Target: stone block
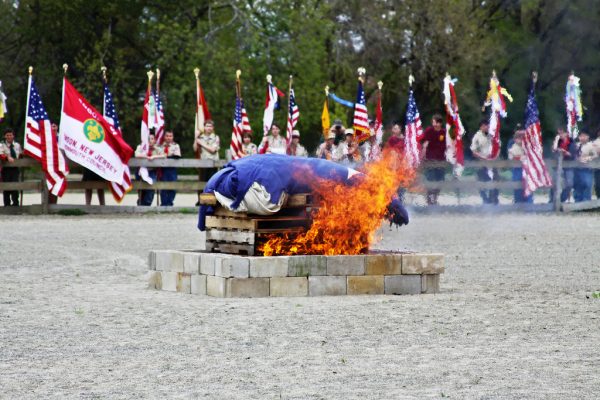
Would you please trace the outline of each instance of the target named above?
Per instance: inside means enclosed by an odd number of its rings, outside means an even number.
[[[274,277],[270,279],[270,296],[275,297],[300,297],[308,295],[308,277]]]
[[[206,295],[207,293],[207,276],[205,275],[191,275],[191,294],[198,295]]]
[[[183,253],[183,268],[184,272],[194,275],[200,274],[200,270],[201,254],[198,252],[187,251]]]
[[[249,261],[249,277],[286,277],[288,273],[288,266],[289,256],[273,256],[271,257],[246,257]]]
[[[226,297],[269,297],[270,291],[270,278],[228,278],[226,284]]]
[[[365,271],[365,256],[361,255],[354,255],[352,256],[326,256],[327,260],[327,275],[331,276],[364,275]]]
[[[177,289],[178,272],[168,271],[161,271],[162,290],[175,292]]]
[[[156,256],[155,251],[150,251],[148,257],[148,269],[151,270],[156,270]]]
[[[422,293],[430,294],[439,293],[440,289],[440,274],[425,274],[421,276],[421,281],[422,285],[421,292]]]
[[[422,289],[421,276],[419,275],[392,275],[384,277],[384,284],[385,294],[397,294],[401,295],[408,294],[420,294]]]
[[[367,255],[365,258],[365,275],[398,275],[402,274],[402,254],[393,254],[383,254]]]
[[[183,272],[178,272],[177,274],[176,289],[177,292],[189,294],[191,293],[191,274]]]
[[[308,276],[309,294],[311,296],[338,295],[346,295],[347,291],[347,281],[346,276]]]
[[[219,297],[226,297],[227,293],[227,278],[212,276],[206,276],[206,290],[208,296]]]
[[[184,270],[183,253],[179,251],[171,250],[156,250],[155,253],[155,269],[160,271],[183,272]]]
[[[420,254],[417,253],[413,254],[402,254],[402,274],[439,274],[444,272],[444,258],[443,254]]]
[[[347,276],[347,295],[355,295],[368,294],[372,295],[379,294],[384,294],[384,275],[366,275],[364,276]]]
[[[222,259],[215,262],[215,271],[214,275],[227,278],[231,277],[242,278],[249,278],[249,261],[246,257],[238,256],[234,256],[226,260]]]
[[[206,275],[215,275],[217,265],[222,271],[222,268],[226,268],[226,265],[231,262],[232,257],[237,257],[230,255],[226,254],[212,253],[200,253],[201,257],[200,266],[200,273]]]
[[[147,274],[148,289],[154,289],[161,290],[162,288],[162,281],[161,272],[159,271],[148,271]]]
[[[300,256],[293,256],[289,257],[288,266],[288,271],[287,275],[291,277],[323,276],[327,274],[327,260],[326,256],[316,255],[304,255]]]

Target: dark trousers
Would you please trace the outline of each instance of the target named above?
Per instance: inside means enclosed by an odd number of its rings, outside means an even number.
[[[526,197],[524,189],[515,189],[514,192],[514,203],[533,203],[533,193]],[[522,182],[522,178],[523,174],[522,168],[512,168],[512,181],[518,182]]]
[[[596,196],[597,199],[600,199],[600,170],[596,169],[595,171],[594,169],[594,189]]]
[[[585,169],[576,169],[575,173],[574,188],[574,198],[575,202],[587,201],[591,200],[592,192],[593,179],[594,177],[592,169]]]
[[[139,205],[144,206],[151,206],[154,199],[155,191],[153,190],[141,190],[141,195],[138,201],[139,201]],[[153,181],[156,181],[157,177],[157,171],[155,170],[149,170],[148,173],[151,179],[152,177]],[[139,176],[139,172],[138,174],[138,180],[142,179]]]
[[[176,193],[176,190],[161,190],[160,194],[161,206],[173,206]],[[162,172],[160,180],[162,181],[169,182],[177,181],[177,172],[176,168],[162,168]]]
[[[425,170],[425,175],[428,181],[437,182],[445,180],[445,168],[433,168]],[[427,205],[438,205],[438,197],[441,189],[431,189],[427,191]]]
[[[15,167],[4,167],[1,171],[2,182],[19,182],[19,169]],[[4,206],[19,206],[19,191],[4,191],[3,196]]]
[[[488,190],[480,190],[480,195],[482,199],[484,204],[493,204],[497,205],[499,202],[498,195],[499,197],[499,189],[490,189]],[[479,170],[477,174],[479,182],[488,182],[497,180],[498,174],[497,169],[491,169],[491,178],[489,168],[485,167]]]

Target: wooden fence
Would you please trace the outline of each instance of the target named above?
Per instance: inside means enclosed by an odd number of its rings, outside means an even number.
[[[411,207],[418,211],[427,213],[452,211],[457,212],[516,211],[550,212],[573,211],[600,208],[600,200],[595,200],[576,203],[560,203],[560,195],[563,185],[562,179],[556,180],[556,176],[563,176],[562,171],[566,168],[587,168],[596,170],[600,169],[600,159],[584,164],[572,161],[566,163],[561,158],[544,160],[551,171],[554,184],[554,197],[551,202],[531,204],[524,203],[491,205],[461,204],[461,197],[465,192],[476,193],[480,190],[497,189],[501,191],[512,191],[522,188],[522,183],[507,179],[482,183],[476,179],[476,171],[484,167],[504,170],[521,167],[520,162],[507,160],[483,161],[466,161],[463,176],[459,179],[453,178],[449,164],[444,162],[424,162],[420,169],[420,175],[425,169],[445,167],[447,171],[444,182],[431,182],[421,179],[418,186],[424,190],[431,189],[439,189],[446,193],[456,193],[457,205],[415,207]],[[77,209],[87,213],[133,213],[156,212],[180,212],[184,210],[193,210],[193,206],[185,207],[149,206],[89,206],[78,204],[49,204],[47,186],[42,178],[37,180],[28,180],[17,182],[0,182],[0,191],[21,191],[21,200],[23,191],[38,192],[40,196],[40,204],[18,207],[0,207],[0,214],[15,213],[54,213],[72,209]],[[129,165],[133,170],[138,167],[173,167],[177,168],[206,169],[222,168],[226,163],[224,159],[219,161],[190,159],[163,159],[155,160],[131,159]],[[195,176],[187,176],[175,182],[158,181],[151,185],[141,181],[134,181],[132,192],[135,193],[139,190],[174,190],[185,193],[194,193],[203,189],[206,183],[201,181]],[[79,181],[69,180],[67,191],[82,191],[86,189],[108,189],[108,182]],[[34,168],[40,171],[40,164],[34,160],[26,158],[15,161],[11,166],[22,168]]]

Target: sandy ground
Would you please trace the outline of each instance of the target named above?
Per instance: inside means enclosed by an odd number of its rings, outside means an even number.
[[[383,228],[380,248],[445,252],[448,268],[441,281],[441,295],[242,299],[219,299],[148,290],[144,278],[148,250],[163,248],[200,248],[201,235],[195,230],[195,217],[188,215],[108,217],[0,217],[0,399],[59,398],[360,399],[442,398],[467,399],[549,399],[596,398],[600,392],[600,299],[591,299],[591,293],[600,290],[600,264],[594,241],[598,236],[599,218],[596,213],[564,216],[540,215],[504,215],[489,217],[450,215],[436,216],[414,215],[410,226],[399,230]]]

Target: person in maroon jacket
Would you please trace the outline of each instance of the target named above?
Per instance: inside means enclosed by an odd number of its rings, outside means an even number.
[[[432,126],[427,127],[424,132],[422,142],[421,140],[422,147],[423,159],[427,161],[445,161],[446,143],[446,133],[443,127],[443,117],[439,114],[435,114],[432,118]],[[425,171],[425,175],[428,181],[444,181],[445,167],[430,168]],[[427,193],[427,205],[437,205],[440,189],[430,189]]]

